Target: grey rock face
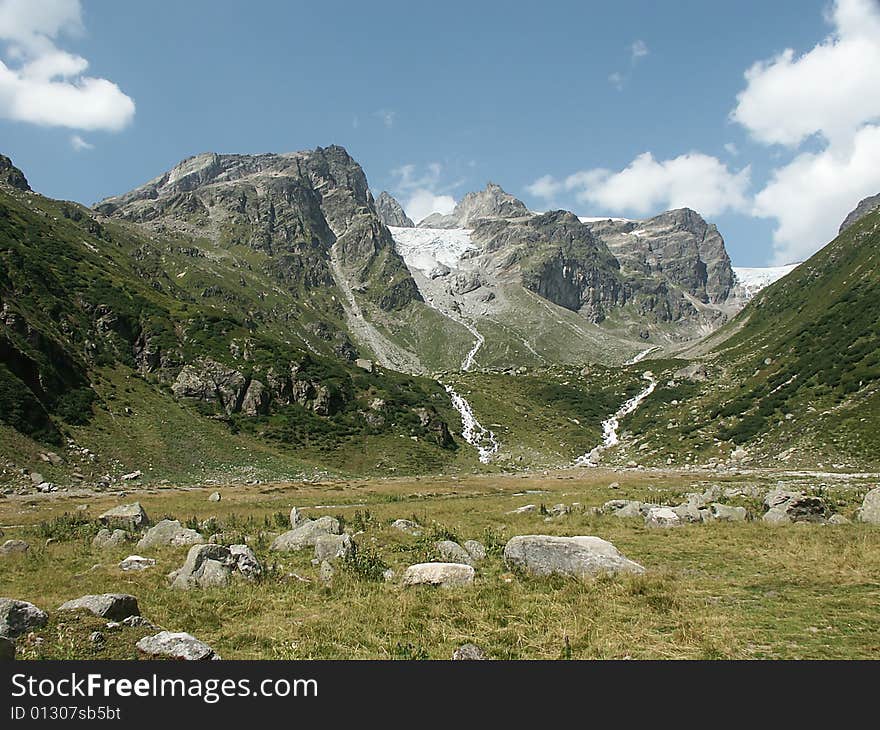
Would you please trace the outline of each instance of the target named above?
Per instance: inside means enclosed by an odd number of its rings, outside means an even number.
[[[161,521],[147,531],[137,544],[138,550],[145,550],[162,546],[188,546],[206,542],[201,534],[194,530],[183,527],[178,520],[166,520]]]
[[[435,543],[435,548],[443,561],[453,563],[472,564],[473,560],[469,552],[456,542],[451,540],[445,540]]]
[[[326,516],[315,520],[308,520],[302,523],[297,527],[277,537],[270,546],[270,550],[285,552],[294,551],[309,547],[313,547],[320,536],[340,533],[339,521],[332,517]]]
[[[614,517],[628,518],[643,517],[642,509],[644,503],[634,500],[624,500],[611,500],[605,503],[602,507],[602,513],[609,513]]]
[[[643,573],[645,568],[622,555],[611,543],[594,536],[560,537],[541,535],[526,535],[510,538],[504,549],[504,560],[508,566],[521,569],[535,575],[565,574],[580,577],[605,573]]]
[[[255,579],[263,573],[263,567],[250,547],[242,544],[237,544],[229,546],[231,556],[235,562],[235,569],[244,577],[251,580]]]
[[[286,154],[239,155],[201,154],[181,162],[172,170],[126,194],[105,200],[95,208],[102,214],[155,228],[208,237],[220,246],[245,245],[269,256],[268,269],[285,285],[300,287],[335,287],[330,260],[330,249],[336,246],[343,267],[352,284],[382,308],[390,311],[422,298],[410,274],[394,248],[390,233],[379,218],[362,169],[342,147],[336,146]]]
[[[3,155],[0,155],[0,184],[5,184],[21,191],[30,191],[31,189],[25,176],[18,168],[14,166],[11,159]]]
[[[843,233],[847,229],[859,221],[866,216],[872,213],[880,208],[880,193],[866,198],[859,202],[856,208],[848,214],[842,223],[839,229],[839,233]]]
[[[0,557],[15,555],[25,555],[29,550],[29,544],[23,540],[13,539],[8,539],[0,547]]]
[[[657,528],[665,528],[681,526],[682,520],[673,508],[665,507],[656,507],[649,510],[645,518],[645,523],[646,527]]]
[[[220,656],[209,646],[187,633],[163,631],[155,635],[145,637],[136,644],[137,649],[147,658],[168,658],[180,660],[219,660]]]
[[[99,521],[105,526],[112,529],[120,529],[134,532],[148,525],[149,521],[146,513],[138,501],[133,503],[120,505],[108,510],[99,516]]]
[[[880,486],[869,491],[865,496],[862,504],[858,512],[858,519],[862,522],[873,524],[880,524]]]
[[[346,534],[325,534],[317,537],[315,541],[315,549],[314,558],[318,563],[325,562],[330,562],[337,559],[346,557],[351,554],[354,549],[354,544],[350,536]]]
[[[100,594],[98,595],[88,595],[68,601],[59,606],[58,611],[71,611],[84,609],[97,616],[120,622],[129,616],[140,615],[137,599],[133,596],[128,594]]]
[[[48,615],[33,604],[25,601],[7,598],[0,598],[0,636],[8,637],[13,639],[21,635],[45,626],[48,620]]]
[[[497,184],[489,182],[484,190],[467,194],[456,206],[452,213],[448,215],[432,214],[419,223],[419,227],[426,228],[466,228],[473,227],[478,221],[496,219],[513,219],[527,217],[530,213],[524,204],[519,200],[506,192]]]
[[[380,220],[387,226],[402,227],[412,228],[415,224],[406,214],[402,207],[395,198],[385,191],[382,191],[376,199],[375,204],[376,210]]]
[[[92,546],[98,549],[111,549],[122,545],[126,543],[128,539],[128,533],[120,529],[111,530],[107,528],[101,528],[92,541]]]
[[[422,563],[409,566],[404,572],[402,582],[403,586],[424,585],[433,585],[448,588],[464,586],[473,583],[475,572],[472,566],[465,564],[435,562],[437,563]]]

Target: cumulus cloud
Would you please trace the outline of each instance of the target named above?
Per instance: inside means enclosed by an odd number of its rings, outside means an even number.
[[[880,70],[880,4],[875,0],[838,0],[831,7],[827,18],[834,28],[827,38],[800,57],[790,48],[771,60],[756,63],[745,74],[746,86],[738,96],[732,118],[747,129],[754,139],[768,145],[783,145],[798,152],[790,162],[774,171],[769,182],[756,196],[753,214],[778,220],[774,235],[774,258],[777,263],[806,258],[834,237],[840,221],[863,197],[880,192]],[[799,150],[807,141],[820,142],[820,149]]]
[[[443,172],[443,165],[435,162],[428,164],[421,173],[416,165],[408,164],[392,170],[392,174],[396,179],[394,190],[398,195],[402,206],[409,217],[417,223],[433,213],[447,214],[452,212],[456,203],[454,198],[448,191],[452,186],[441,186],[440,183]]]
[[[59,37],[75,36],[83,31],[81,4],[79,0],[0,0],[0,39],[5,45],[0,56],[0,116],[16,121],[90,131],[102,130],[119,131],[131,122],[135,112],[134,101],[109,80],[87,76],[88,60],[58,48]]]
[[[854,136],[849,153],[837,155],[830,149],[815,153],[801,153],[789,164],[775,171],[770,181],[755,197],[754,213],[759,216],[778,219],[778,226],[774,233],[773,263],[781,264],[803,260],[835,237],[840,223],[862,198],[880,192],[880,126],[868,125],[859,130]]]
[[[573,193],[579,202],[610,212],[647,215],[671,208],[690,207],[710,217],[729,211],[743,211],[749,208],[747,192],[750,184],[750,168],[746,167],[735,173],[716,158],[699,153],[688,153],[672,159],[657,161],[649,151],[637,156],[625,169],[616,172],[603,169],[582,170],[560,181],[545,175],[526,188],[534,195],[552,200],[562,193]]]

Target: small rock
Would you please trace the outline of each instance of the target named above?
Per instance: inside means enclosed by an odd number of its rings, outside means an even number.
[[[321,562],[319,572],[319,579],[322,583],[327,584],[331,583],[335,573],[335,570],[331,564],[331,563],[325,560]]]
[[[392,528],[414,536],[421,536],[421,526],[415,522],[404,519],[396,519],[391,525]]]
[[[201,544],[205,542],[203,536],[197,531],[183,527],[179,521],[165,519],[148,529],[144,535],[137,544],[137,549],[144,550],[162,546],[190,546],[196,544]]]
[[[535,504],[528,504],[507,512],[507,514],[523,514],[537,512],[538,508]]]
[[[123,571],[128,572],[145,570],[156,565],[156,560],[151,558],[144,557],[137,555],[131,555],[119,562],[118,567]]]
[[[234,544],[229,547],[230,554],[235,563],[235,568],[241,575],[250,580],[254,580],[260,576],[263,572],[263,567],[250,547],[244,544]]]
[[[351,538],[348,534],[335,535],[334,533],[327,535],[319,535],[315,542],[315,560],[319,563],[327,562],[346,557],[351,554],[354,548],[354,544]]]
[[[840,514],[834,514],[828,518],[828,524],[835,525],[844,525],[851,524],[851,520]]]
[[[108,549],[117,547],[126,543],[128,539],[128,534],[123,530],[117,529],[112,531],[107,528],[102,528],[92,540],[92,546],[99,549]]]
[[[13,639],[21,635],[45,626],[48,620],[48,615],[30,602],[7,598],[0,598],[0,635]]]
[[[111,528],[116,528],[134,532],[148,525],[149,521],[146,513],[138,501],[133,503],[120,505],[109,510],[99,516],[99,521],[105,526]]]
[[[221,500],[221,495],[219,492],[215,491],[209,495],[208,500],[210,502],[220,502]]]
[[[483,651],[477,646],[471,643],[467,643],[459,647],[453,652],[452,659],[455,660],[461,660],[480,661],[488,659]]]
[[[207,587],[227,584],[232,567],[235,563],[230,548],[222,545],[205,544],[191,546],[183,566],[169,576],[171,580],[171,588],[186,590],[196,587]]]
[[[471,564],[484,560],[487,556],[486,548],[479,542],[475,540],[469,540],[463,543],[463,547],[471,557]]]
[[[142,473],[140,470],[136,470],[136,471],[122,475],[120,478],[123,481],[129,481],[138,480],[142,477]]]
[[[23,540],[13,539],[8,539],[0,547],[0,557],[12,555],[21,555],[26,554],[29,550],[29,544]]]
[[[738,506],[730,506],[718,503],[711,503],[710,508],[712,518],[719,521],[740,522],[746,521],[748,517],[748,512],[744,507]]]
[[[672,508],[666,507],[656,507],[650,509],[645,519],[645,523],[646,527],[657,528],[665,528],[681,526],[682,522],[680,518]]]
[[[456,542],[451,540],[445,540],[435,543],[435,548],[444,562],[453,563],[461,563],[470,565],[473,559],[469,553],[460,545]]]
[[[475,572],[473,567],[467,564],[451,563],[439,563],[422,563],[409,566],[404,572],[402,582],[404,586],[409,586],[425,584],[446,587],[457,587],[472,584],[474,579]]]
[[[395,576],[395,572],[392,568],[387,568],[383,573],[383,579],[386,583],[394,581]]]
[[[619,482],[611,482],[613,483],[609,484],[609,489],[613,489],[615,490],[620,488],[620,486]]]
[[[106,638],[102,632],[98,631],[93,631],[89,636],[89,641],[93,646],[97,650],[103,649],[106,645]]]
[[[58,611],[71,611],[84,609],[97,616],[116,621],[120,621],[130,616],[140,614],[137,600],[134,596],[127,594],[99,594],[97,595],[88,595],[68,601],[59,606]]]
[[[163,631],[155,635],[146,637],[137,642],[136,646],[139,651],[148,658],[170,658],[180,660],[219,660],[220,658],[211,647],[187,633],[181,632],[176,633]]]
[[[293,507],[290,513],[290,523],[292,528],[296,528],[302,524],[309,521],[299,508]]]
[[[144,617],[139,615],[126,617],[121,623],[128,627],[141,627],[158,628],[150,621]]]

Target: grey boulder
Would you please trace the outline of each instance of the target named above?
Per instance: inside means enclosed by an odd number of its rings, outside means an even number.
[[[645,518],[645,526],[652,528],[662,528],[677,527],[682,525],[682,520],[673,508],[667,507],[654,507],[649,510]]]
[[[139,502],[136,502],[117,506],[108,510],[99,516],[99,520],[105,527],[121,529],[131,531],[136,531],[148,525],[149,521],[146,513]]]
[[[471,557],[471,562],[479,562],[483,560],[488,556],[485,548],[479,541],[473,540],[469,540],[464,542],[462,546]]]
[[[119,562],[118,567],[125,572],[135,572],[147,569],[156,565],[156,560],[151,558],[144,557],[137,555],[131,555]]]
[[[270,546],[270,550],[284,552],[296,551],[308,547],[314,547],[317,540],[321,535],[339,534],[341,530],[338,520],[332,517],[327,516],[314,520],[306,520],[297,527],[278,536]]]
[[[196,661],[203,660],[219,660],[220,656],[209,646],[187,633],[163,631],[160,633],[142,638],[136,645],[139,652],[149,658],[165,658]]]
[[[643,573],[645,568],[622,555],[611,543],[594,536],[559,537],[544,535],[525,535],[511,538],[505,546],[503,555],[506,565],[536,575],[564,574],[579,577],[604,573]]]
[[[199,532],[182,526],[179,521],[165,519],[148,529],[136,545],[140,551],[163,546],[188,546],[205,543],[205,539]]]
[[[0,547],[0,556],[18,555],[22,555],[27,553],[29,549],[29,544],[23,540],[13,539],[8,539]]]
[[[719,521],[738,522],[747,521],[748,515],[746,508],[739,506],[731,506],[713,502],[710,506],[711,515],[712,519]]]
[[[346,534],[328,534],[318,536],[315,543],[315,551],[314,558],[317,563],[330,562],[337,559],[349,556],[354,551],[354,544],[350,536]]]
[[[465,586],[473,583],[475,572],[473,567],[466,564],[433,562],[435,563],[422,563],[409,566],[404,572],[401,583],[405,586],[424,585],[432,585],[447,588]]]
[[[858,512],[858,519],[862,522],[872,524],[880,524],[880,486],[869,491],[865,496],[862,504]]]
[[[108,549],[117,547],[126,543],[128,539],[128,533],[120,529],[111,530],[107,528],[101,528],[92,541],[92,546],[99,549]]]
[[[45,626],[48,620],[48,615],[33,604],[25,601],[7,598],[0,598],[0,636],[14,638],[38,628]]]
[[[16,649],[15,642],[11,639],[0,635],[0,661],[11,661],[15,659],[16,653]]]
[[[451,563],[455,563],[472,564],[473,560],[469,552],[456,542],[451,540],[445,540],[435,543],[435,549],[443,561]]]
[[[130,616],[140,615],[137,599],[133,596],[128,594],[100,594],[96,595],[88,595],[68,601],[59,606],[58,611],[72,611],[80,609],[84,609],[97,616],[116,621],[121,621]]]
[[[462,645],[453,651],[452,660],[486,660],[487,658],[483,650],[474,644],[470,643]]]
[[[225,585],[228,581],[234,561],[230,548],[226,546],[213,544],[201,544],[191,547],[183,566],[172,574],[171,588],[185,590],[198,587],[202,588]]]

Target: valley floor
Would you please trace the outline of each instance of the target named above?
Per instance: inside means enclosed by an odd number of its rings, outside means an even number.
[[[213,647],[225,659],[449,659],[457,646],[471,642],[496,659],[693,658],[879,658],[880,646],[880,528],[862,523],[772,525],[760,521],[762,493],[776,487],[817,492],[840,514],[852,519],[866,491],[876,485],[876,475],[815,475],[767,470],[735,474],[641,470],[578,469],[536,474],[378,479],[222,487],[222,501],[207,501],[214,488],[160,487],[122,493],[60,493],[0,498],[0,523],[4,540],[18,537],[31,545],[27,554],[0,556],[0,595],[32,602],[50,613],[48,626],[18,641],[19,658],[136,658],[135,641],[152,631],[144,627],[104,629],[105,619],[55,613],[60,603],[88,593],[131,593],[139,599],[141,614],[168,631],[187,631]],[[214,529],[246,535],[268,573],[256,583],[235,582],[224,588],[170,590],[165,575],[183,564],[188,547],[159,548],[141,553],[158,561],[155,567],[131,574],[118,569],[119,560],[137,551],[133,543],[103,550],[91,546],[97,516],[110,507],[138,499],[153,522],[169,516],[192,524],[214,518]],[[526,534],[595,535],[612,542],[623,554],[646,567],[646,574],[590,579],[529,577],[506,568],[500,553],[509,537]],[[269,552],[272,537],[290,528],[287,516],[294,505],[310,516],[333,515],[343,519],[370,565],[337,568],[331,582],[322,583],[310,549],[294,553]],[[756,520],[649,529],[643,519],[597,514],[591,509],[615,498],[674,504],[685,492],[700,492],[712,486],[741,492],[722,501],[746,507]],[[393,568],[397,576],[410,564],[436,558],[434,542],[445,539],[482,541],[489,555],[477,565],[474,585],[450,590],[370,580],[376,566]],[[390,528],[401,517],[423,525],[421,538]],[[87,638],[97,627],[108,637],[98,649]],[[569,512],[552,518],[544,511],[561,502]],[[527,503],[537,506],[533,512],[510,514]]]

